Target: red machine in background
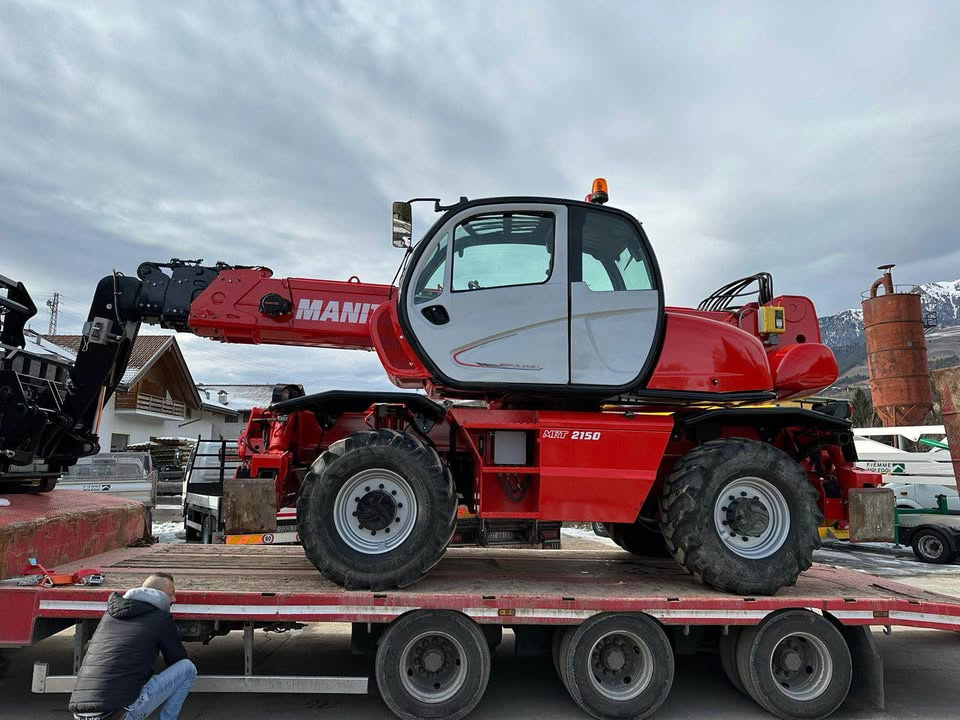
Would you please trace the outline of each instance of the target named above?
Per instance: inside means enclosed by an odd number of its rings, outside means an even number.
[[[598,180],[588,202],[512,196],[451,204],[419,243],[412,245],[411,203],[394,205],[394,245],[406,250],[400,287],[275,277],[268,269],[178,261],[142,264],[136,278],[110,274],[100,282],[84,332],[86,339],[64,392],[45,405],[29,394],[17,373],[6,385],[9,408],[23,408],[15,431],[4,437],[4,470],[51,457],[68,458],[95,451],[94,419],[101,402],[118,384],[139,326],[144,321],[226,342],[288,344],[375,350],[393,384],[413,392],[334,391],[280,400],[254,419],[244,436],[245,474],[269,480],[279,503],[296,494],[298,531],[307,556],[325,576],[346,587],[381,588],[412,584],[439,560],[454,535],[458,506],[484,520],[604,522],[619,545],[639,555],[667,551],[699,579],[718,588],[746,595],[776,592],[810,566],[820,524],[873,518],[859,539],[885,539],[874,520],[889,511],[892,538],[892,496],[875,488],[880,476],[856,469],[847,402],[829,403],[809,409],[768,406],[773,401],[812,395],[837,379],[836,361],[821,340],[813,304],[804,296],[774,295],[771,276],[764,272],[726,285],[694,309],[665,307],[660,268],[641,224],[625,212],[606,207],[606,184]],[[16,340],[20,314],[3,324],[4,341]]]

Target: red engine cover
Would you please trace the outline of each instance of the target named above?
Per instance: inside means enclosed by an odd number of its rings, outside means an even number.
[[[667,310],[666,334],[658,363],[648,384],[649,389],[722,393],[773,390],[773,381],[764,346],[758,338],[732,325],[676,308]]]

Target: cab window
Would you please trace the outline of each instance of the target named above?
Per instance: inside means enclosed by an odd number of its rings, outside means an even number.
[[[462,222],[454,230],[453,247],[452,291],[470,291],[509,286],[541,284],[548,281],[552,273],[555,246],[554,239],[554,215],[547,213],[520,213],[509,212],[478,215]]]
[[[414,289],[414,303],[419,304],[431,301],[438,297],[442,292],[445,275],[447,250],[449,233],[447,232],[442,237],[434,249],[419,276]]]
[[[608,212],[586,210],[583,215],[581,268],[583,281],[593,291],[651,290],[653,286],[648,259],[636,227],[626,219]]]

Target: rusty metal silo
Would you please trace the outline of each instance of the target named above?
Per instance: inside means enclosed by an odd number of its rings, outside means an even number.
[[[871,287],[862,304],[869,376],[874,409],[885,426],[922,425],[933,406],[932,393],[924,331],[925,329],[920,296],[912,288],[899,291],[893,284],[891,273],[892,264],[879,267],[884,273]],[[882,286],[884,293],[877,294]]]

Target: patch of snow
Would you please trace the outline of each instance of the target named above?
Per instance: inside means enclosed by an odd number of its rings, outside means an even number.
[[[568,537],[588,540],[611,547],[619,547],[611,539],[596,535],[592,530],[588,530],[577,528],[561,527],[561,534]]]
[[[185,543],[185,528],[184,524],[181,520],[180,522],[154,522],[152,527],[153,531],[153,535],[157,537],[160,543]]]

